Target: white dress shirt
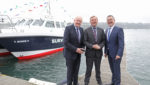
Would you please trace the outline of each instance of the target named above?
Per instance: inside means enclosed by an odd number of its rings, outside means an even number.
[[[115,25],[111,26],[113,27],[108,27],[108,30],[111,30],[110,31],[110,36],[111,34],[111,33]],[[109,35],[108,37],[108,31],[107,32],[107,40],[109,36],[110,37]]]

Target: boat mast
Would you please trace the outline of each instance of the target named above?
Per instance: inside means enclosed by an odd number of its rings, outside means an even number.
[[[50,0],[48,0],[48,4],[49,10],[49,16],[51,16],[51,9],[50,4]]]

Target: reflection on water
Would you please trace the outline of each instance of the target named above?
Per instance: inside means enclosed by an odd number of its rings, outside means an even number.
[[[62,54],[62,52],[60,52],[49,56],[47,56],[40,58],[35,59],[26,61],[17,61],[16,59],[12,59],[13,56],[8,56],[11,57],[7,60],[1,60],[1,57],[0,60],[0,72],[7,75],[24,79],[29,80],[29,78],[36,78],[42,80],[53,82],[59,82],[66,79],[66,71],[65,60]],[[125,29],[125,38],[127,53],[127,60],[128,70],[141,84],[142,85],[149,85],[150,83],[150,63],[149,65],[150,59],[149,54],[150,54],[149,50],[150,48],[150,44],[149,46],[150,40],[150,30],[144,29]],[[85,63],[85,56],[83,55],[81,60],[80,73],[80,74],[84,73],[86,68]]]

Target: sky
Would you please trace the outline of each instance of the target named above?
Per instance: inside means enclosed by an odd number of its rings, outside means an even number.
[[[107,15],[111,15],[110,14],[114,16],[116,20],[116,22],[121,22],[138,23],[150,23],[150,9],[149,0],[50,0],[52,8],[52,14],[56,16],[57,17],[64,16],[65,14],[65,18],[68,17],[72,19],[73,18],[77,16],[79,16],[83,17],[83,21],[89,22],[89,18],[94,15],[98,17],[100,23],[101,22],[106,22],[106,19]],[[4,13],[5,9],[7,11],[9,11],[10,8],[16,7],[16,5],[23,7],[18,10],[26,10],[30,9],[31,5],[30,7],[24,6],[24,3],[33,2],[36,4],[33,4],[37,6],[46,1],[49,1],[47,0],[0,0],[0,8],[1,14]],[[36,13],[32,15],[39,15]],[[13,13],[17,13],[15,10]],[[38,12],[42,14],[44,12]],[[62,13],[62,12],[64,12],[63,16]],[[41,9],[44,10],[46,9]],[[60,11],[61,9],[61,13]],[[65,9],[65,13],[64,11]],[[9,15],[9,12],[8,13]]]

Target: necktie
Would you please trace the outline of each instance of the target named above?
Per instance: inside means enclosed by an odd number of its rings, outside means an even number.
[[[79,28],[76,28],[77,38],[78,36],[78,41],[80,44],[80,32]]]
[[[110,38],[110,28],[108,28],[108,42]]]
[[[97,41],[96,30],[96,28],[93,28],[93,32],[95,40],[96,41]]]

